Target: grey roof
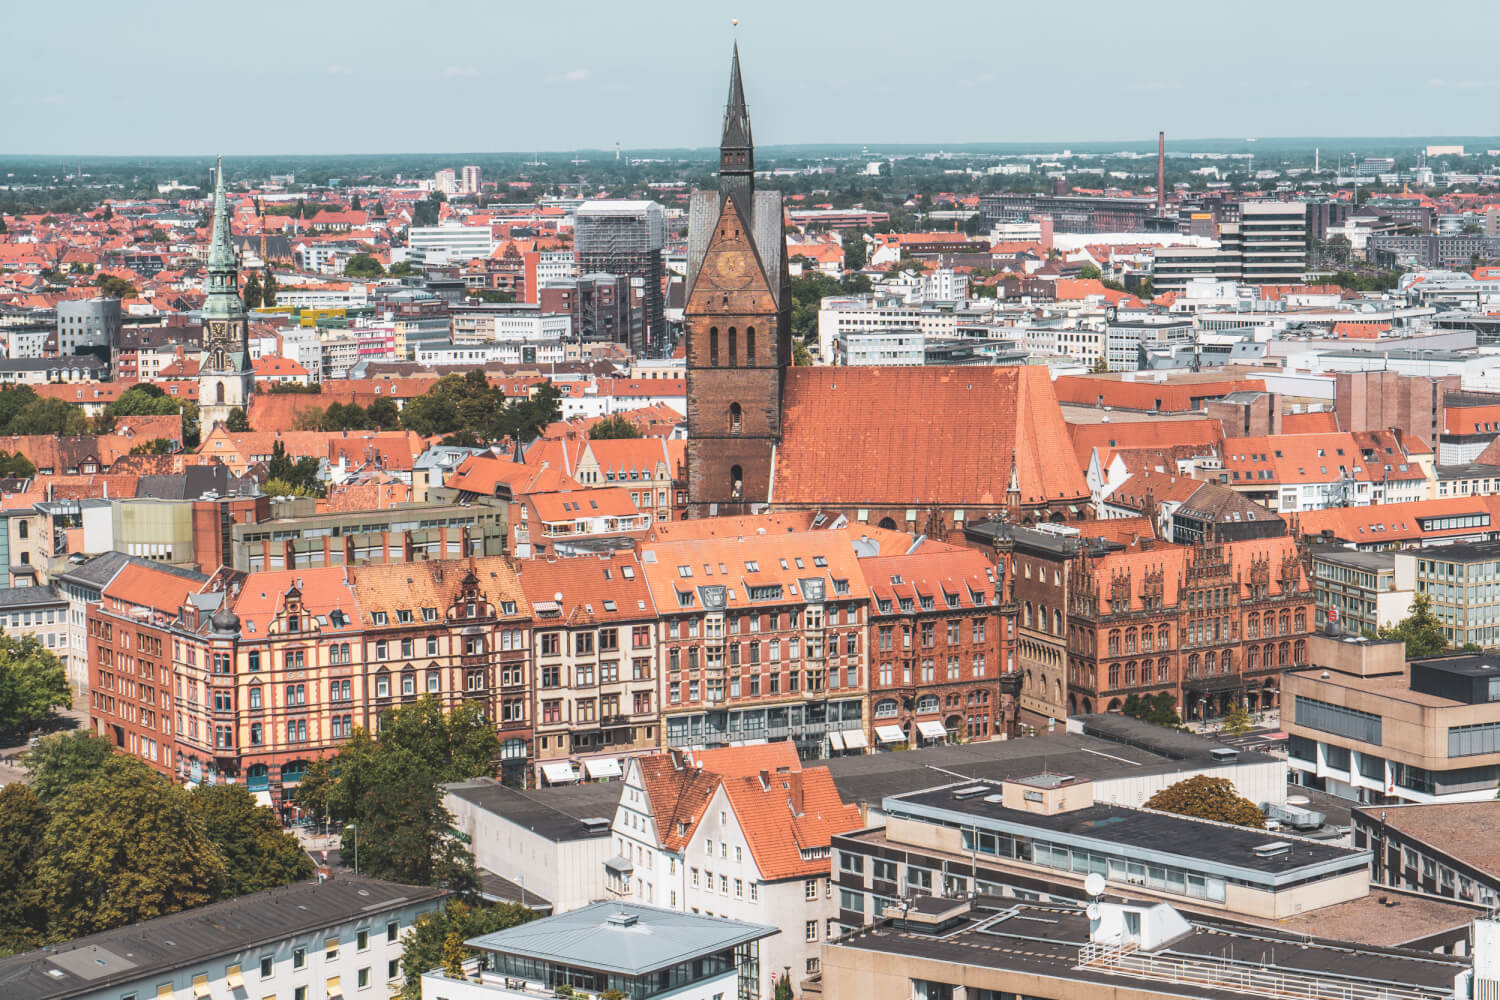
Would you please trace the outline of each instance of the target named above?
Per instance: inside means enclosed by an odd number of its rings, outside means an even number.
[[[110,551],[98,555],[60,575],[57,580],[97,591],[108,585],[125,566],[133,563],[146,566],[191,580],[201,582],[209,578],[195,569],[129,555],[118,551]]]
[[[755,191],[753,201],[753,216],[750,234],[774,301],[780,307],[782,254],[785,241],[782,226],[782,196],[780,191]],[[689,211],[689,243],[687,253],[687,273],[686,296],[691,297],[700,267],[722,210],[722,196],[718,191],[698,190],[692,193]]]
[[[53,605],[63,605],[67,600],[61,596],[50,586],[24,586],[0,588],[0,609]]]
[[[1174,773],[1188,768],[1205,770],[1229,766],[1234,763],[1216,759],[1211,752],[1224,746],[1205,737],[1173,731],[1119,715],[1089,716],[1085,724],[1093,726],[1086,735],[1070,734],[1061,730],[1031,738],[937,746],[896,753],[884,753],[835,758],[824,761],[843,800],[878,805],[886,796],[929,788],[963,778],[993,780],[1016,779],[1047,772],[1060,772],[1091,780]],[[1241,751],[1237,763],[1274,761],[1269,755]]]
[[[468,940],[470,946],[489,951],[628,976],[638,976],[779,933],[776,927],[702,916],[624,902],[602,901],[571,911]],[[633,923],[611,921],[620,914],[635,918]]]
[[[405,885],[351,875],[320,882],[301,882],[79,938],[69,942],[0,959],[0,995],[9,1000],[56,1000],[103,991],[110,986],[146,980],[151,982],[182,969],[295,936],[317,931],[342,922],[446,896],[446,890]]]
[[[516,903],[527,907],[543,915],[550,915],[554,909],[552,903],[522,885],[482,867],[478,871],[481,895],[486,899],[504,903]]]
[[[1281,887],[1312,876],[1361,869],[1369,862],[1369,851],[1263,830],[1099,802],[1083,808],[1046,815],[991,801],[992,795],[970,795],[968,783],[956,782],[945,786],[888,798],[883,805],[887,814],[950,819],[962,816],[962,822],[988,822],[1007,832],[1025,830],[1028,835],[1071,845],[1079,842],[1108,845],[1116,852],[1157,864],[1186,863],[1191,870],[1219,873],[1224,869]],[[1265,848],[1283,844],[1287,849],[1277,854]]]
[[[1313,562],[1324,562],[1336,565],[1376,572],[1393,569],[1396,555],[1395,551],[1363,551],[1337,547],[1313,547],[1312,552]]]
[[[216,464],[189,466],[180,474],[153,474],[140,476],[136,496],[168,500],[184,500],[197,499],[208,493],[248,495],[253,495],[255,491],[253,480],[248,477],[235,477],[226,466]]]
[[[511,788],[489,778],[445,784],[446,792],[554,842],[607,838],[623,787],[621,783],[590,783],[526,790]]]

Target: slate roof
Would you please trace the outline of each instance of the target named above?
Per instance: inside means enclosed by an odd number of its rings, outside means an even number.
[[[1001,366],[977,368],[796,367],[785,373],[782,440],[777,450],[772,503],[844,506],[989,506],[1005,504],[1013,461],[1023,505],[1088,502],[1091,495],[1080,468],[1065,460],[1071,446],[1047,370],[1039,367]]]

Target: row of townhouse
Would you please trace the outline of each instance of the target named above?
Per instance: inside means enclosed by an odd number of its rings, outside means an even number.
[[[501,777],[514,784],[619,777],[624,759],[665,746],[704,747],[786,740],[808,759],[957,739],[988,739],[1007,727],[1002,689],[1010,626],[990,565],[980,552],[927,541],[910,554],[880,556],[868,539],[863,560],[846,530],[662,541],[604,556],[515,562],[499,557],[255,572],[202,581],[135,564],[115,577],[86,612],[92,728],[181,781],[240,781],[268,802],[283,804],[310,760],[334,749],[358,727],[377,729],[381,712],[431,696],[447,708],[475,701],[497,727]]]

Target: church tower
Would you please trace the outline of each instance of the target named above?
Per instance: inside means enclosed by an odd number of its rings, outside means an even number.
[[[781,409],[784,374],[792,359],[790,320],[791,295],[780,192],[755,190],[752,139],[736,44],[721,138],[718,191],[694,191],[690,206],[687,290],[685,325],[687,337],[688,504],[691,517],[755,512],[772,498],[774,453],[781,434]]]
[[[222,160],[220,156],[215,173],[212,232],[208,263],[207,295],[202,311],[202,350],[199,373],[199,402],[201,427],[206,431],[216,424],[225,422],[234,407],[247,408],[253,388],[253,372],[248,349],[248,327],[247,314],[239,292],[237,255],[232,244],[230,218],[224,191]]]

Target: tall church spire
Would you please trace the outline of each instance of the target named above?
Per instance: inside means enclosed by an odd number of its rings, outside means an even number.
[[[721,137],[719,183],[721,197],[733,195],[737,207],[747,218],[752,211],[754,162],[752,133],[744,95],[737,42],[733,50],[728,96]]]
[[[212,232],[209,251],[207,293],[203,309],[205,318],[234,319],[244,316],[245,311],[238,287],[238,262],[232,241],[231,221],[224,189],[222,156],[217,161],[212,216]]]

